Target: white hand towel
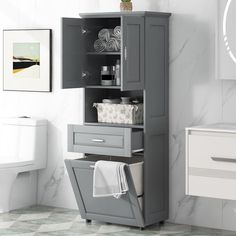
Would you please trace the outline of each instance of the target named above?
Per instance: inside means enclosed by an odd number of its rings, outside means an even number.
[[[128,186],[124,168],[126,164],[125,163],[108,161],[97,161],[95,164],[93,179],[93,197],[105,197],[112,196],[116,198],[119,198],[128,191]]]

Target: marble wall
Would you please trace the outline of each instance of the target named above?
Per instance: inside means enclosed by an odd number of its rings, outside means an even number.
[[[236,111],[235,107],[236,97],[236,82],[215,80],[214,54],[215,24],[215,14],[216,0],[133,0],[135,10],[169,11],[173,13],[170,24],[170,218],[171,222],[236,230],[236,202],[220,200],[185,196],[184,191],[184,156],[185,152],[184,127],[189,126],[210,123],[221,121],[236,123]],[[61,90],[61,27],[60,16],[76,17],[78,12],[109,11],[119,11],[119,0],[91,0],[87,1],[77,0],[58,1],[54,0],[47,1],[33,0],[21,0],[21,4],[15,0],[9,0],[0,2],[0,31],[4,28],[53,28],[53,93],[48,94],[34,93],[6,92],[0,91],[0,116],[13,116],[24,115],[44,117],[49,120],[49,157],[47,169],[39,173],[38,203],[47,205],[76,208],[75,201],[63,161],[67,157],[74,156],[66,152],[66,123],[82,123],[82,90],[78,89],[72,90]],[[2,58],[0,58],[0,75],[2,71]]]

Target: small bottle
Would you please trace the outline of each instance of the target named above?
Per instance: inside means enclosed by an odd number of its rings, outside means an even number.
[[[111,66],[111,70],[112,80],[112,85],[116,85],[116,79],[115,81],[116,75],[116,66]]]
[[[109,66],[102,66],[101,71],[101,85],[106,86],[111,86],[112,84],[112,77],[111,73],[110,68]]]
[[[116,67],[115,82],[116,86],[120,86],[121,84],[121,69],[120,60],[117,60],[116,63]]]

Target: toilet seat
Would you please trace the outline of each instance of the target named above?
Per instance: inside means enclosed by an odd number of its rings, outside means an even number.
[[[32,166],[35,163],[32,161],[12,161],[14,162],[9,162],[1,163],[0,165],[0,169],[13,168],[17,169],[18,168],[20,169],[26,167]]]

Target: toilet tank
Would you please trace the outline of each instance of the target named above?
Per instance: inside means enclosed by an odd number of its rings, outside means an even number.
[[[20,162],[27,161],[31,161],[34,166],[34,169],[41,169],[46,167],[47,157],[47,121],[42,119],[26,118],[10,118],[0,120],[1,125],[0,128],[0,163]]]

